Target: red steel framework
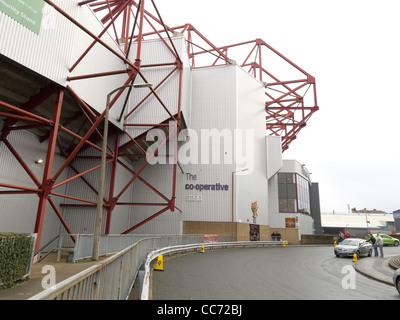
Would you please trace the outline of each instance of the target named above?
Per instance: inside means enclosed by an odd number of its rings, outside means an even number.
[[[266,43],[259,39],[218,48],[190,24],[171,28],[165,24],[153,0],[88,0],[78,2],[79,6],[88,5],[100,18],[104,28],[100,34],[94,34],[50,0],[44,0],[61,15],[89,35],[94,40],[69,69],[71,73],[95,45],[101,45],[120,59],[127,65],[126,69],[68,77],[68,82],[97,77],[106,77],[118,74],[127,74],[127,79],[123,86],[131,85],[138,76],[142,82],[148,82],[141,70],[147,68],[155,68],[168,65],[173,69],[161,82],[150,88],[149,94],[122,119],[125,127],[173,127],[166,138],[153,153],[149,154],[140,144],[145,135],[134,138],[125,130],[116,134],[113,146],[107,146],[107,163],[111,168],[111,178],[108,199],[104,199],[104,208],[108,211],[104,229],[106,234],[110,233],[111,215],[116,205],[143,206],[159,206],[159,210],[144,220],[122,232],[124,234],[132,231],[167,211],[175,211],[176,186],[177,162],[177,134],[182,125],[181,114],[181,98],[183,65],[171,38],[174,32],[186,33],[188,55],[193,68],[207,67],[233,63],[227,52],[232,48],[250,46],[251,50],[240,66],[248,68],[248,72],[265,84],[266,92],[266,129],[268,134],[282,136],[282,151],[286,150],[313,113],[318,110],[315,89],[315,79]],[[99,128],[105,117],[106,110],[97,115],[74,91],[68,84],[65,88],[52,84],[43,89],[19,107],[0,101],[0,105],[10,112],[0,112],[0,116],[5,118],[0,138],[36,186],[36,188],[0,183],[0,187],[6,188],[0,194],[37,194],[39,199],[34,230],[38,235],[36,251],[39,249],[46,206],[49,204],[71,237],[73,233],[51,197],[62,197],[80,202],[80,204],[64,204],[64,206],[96,207],[97,202],[56,192],[56,188],[77,179],[81,179],[94,193],[98,191],[85,178],[85,174],[100,168],[100,164],[80,173],[71,162],[76,158],[85,158],[78,153],[85,148],[91,147],[101,151],[96,143],[103,138]],[[48,145],[43,177],[36,177],[12,145],[7,137],[12,130],[30,129],[34,127],[48,127],[48,133],[40,142],[48,140]],[[140,175],[162,146],[171,140],[175,140],[175,149],[171,183],[171,195],[165,195]],[[66,123],[59,123],[66,92],[74,98],[77,106],[91,126],[84,134],[73,132],[67,128]],[[142,42],[153,37],[159,38],[175,57],[175,61],[169,64],[161,63],[146,65],[141,64]],[[169,120],[164,123],[135,123],[134,111],[142,105],[145,99],[155,98],[169,115]],[[262,59],[262,50],[271,51],[302,74],[302,78],[282,81],[265,67],[265,63]],[[178,112],[172,115],[169,106],[157,95],[157,89],[175,73],[179,73]],[[120,198],[137,179],[154,193],[154,202],[146,203],[121,203]],[[117,195],[114,189],[117,165],[125,169],[132,177]],[[35,109],[46,100],[56,96],[51,120],[35,114]],[[121,161],[121,157],[147,157],[140,170],[134,171]],[[124,48],[124,55],[114,50],[101,39],[102,35],[107,32],[115,36],[115,40]],[[69,134],[79,142],[75,145],[67,147],[60,144],[59,131]],[[304,95],[299,92],[306,87],[313,87],[313,106],[304,106]],[[66,159],[57,171],[52,165],[57,148]],[[126,90],[131,94],[130,88],[121,88],[110,102],[110,109]],[[60,176],[68,166],[76,175],[61,181]],[[198,65],[199,58],[205,55],[212,57],[213,63]],[[123,153],[134,145],[141,150],[140,154]],[[128,59],[131,49],[134,42],[136,53],[134,62]],[[121,135],[127,135],[129,141],[119,146]],[[29,122],[29,125],[17,125],[18,121]],[[295,114],[300,114],[300,119],[295,119]],[[252,56],[257,57],[250,62]],[[74,116],[68,120],[73,122]],[[173,126],[166,122],[173,122]]]

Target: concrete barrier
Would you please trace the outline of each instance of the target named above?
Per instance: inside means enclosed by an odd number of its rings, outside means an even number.
[[[400,269],[400,255],[398,256],[392,257],[389,261],[389,265],[392,269],[397,270],[399,267]]]
[[[338,242],[339,237],[336,235],[331,235],[327,234],[329,235],[301,235],[301,244],[334,244],[334,241]]]

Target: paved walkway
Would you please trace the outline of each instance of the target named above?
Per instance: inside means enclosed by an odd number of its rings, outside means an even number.
[[[26,300],[35,295],[43,291],[41,280],[46,276],[47,273],[41,273],[43,266],[48,265],[54,266],[56,273],[56,284],[98,263],[100,261],[92,261],[90,260],[76,263],[56,262],[56,254],[50,255],[40,262],[33,265],[31,275],[29,279],[21,282],[12,288],[8,289],[0,289],[0,300]]]
[[[389,261],[394,255],[382,258],[378,257],[373,257],[360,259],[354,263],[354,268],[359,272],[369,277],[381,282],[391,285],[393,285],[393,279],[394,269],[390,268]]]

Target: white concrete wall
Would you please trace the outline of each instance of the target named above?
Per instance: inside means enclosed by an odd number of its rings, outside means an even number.
[[[267,154],[267,178],[269,179],[274,175],[281,169],[283,165],[282,156],[281,137],[279,136],[267,136],[266,138]]]
[[[236,70],[237,84],[236,88],[237,92],[236,128],[242,130],[242,135],[235,144],[239,154],[244,155],[245,160],[244,163],[236,163],[235,171],[245,168],[249,170],[242,172],[235,173],[236,185],[236,200],[235,222],[248,222],[253,223],[253,213],[251,209],[251,204],[256,201],[258,206],[256,224],[268,225],[268,198],[267,161],[267,153],[265,141],[265,105],[264,103],[265,91],[263,84],[258,81],[241,68],[237,67]],[[252,139],[248,139],[250,134]]]
[[[177,200],[178,205],[183,211],[183,219],[190,221],[231,221],[231,201],[232,197],[231,180],[231,174],[234,169],[232,161],[225,161],[224,157],[232,153],[233,141],[220,139],[224,134],[231,137],[235,126],[236,108],[236,66],[231,66],[223,67],[192,70],[192,94],[191,125],[189,135],[189,139],[185,145],[188,149],[191,145],[193,150],[186,152],[187,156],[197,148],[197,155],[187,164],[182,164],[184,175],[178,171]],[[227,186],[222,189],[215,190],[220,187],[208,187],[209,190],[188,189],[193,185],[218,185]],[[212,152],[211,148],[220,146],[218,142],[222,142],[219,150]],[[210,134],[218,139],[213,140],[207,136]]]

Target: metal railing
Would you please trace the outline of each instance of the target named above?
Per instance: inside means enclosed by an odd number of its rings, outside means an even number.
[[[30,298],[29,300],[120,300],[127,299],[141,264],[148,251],[153,249],[158,238],[148,238],[139,240],[118,253],[61,282],[53,286]]]
[[[38,258],[38,262],[46,258],[51,252],[57,252],[57,263],[62,260],[61,256],[63,251],[70,254],[69,261],[74,263],[86,259],[92,258],[93,242],[94,238],[94,234],[63,234],[57,236],[40,248],[35,254]],[[99,241],[99,256],[107,256],[121,251],[141,239],[147,238],[160,237],[167,247],[168,246],[182,244],[195,243],[204,242],[204,235],[175,235],[139,234],[129,234],[125,235],[115,234],[111,234],[107,235],[101,235]],[[231,241],[231,235],[219,235],[219,241]],[[71,236],[75,238],[75,243],[71,240]]]
[[[113,236],[109,235],[100,238],[100,251],[102,255],[109,254],[115,251],[116,253],[93,266],[53,286],[30,298],[32,300],[58,299],[59,300],[122,300],[127,299],[137,276],[140,267],[144,262],[148,253],[160,248],[199,242],[204,242],[204,235],[164,235],[160,236],[138,235],[123,236],[119,235]],[[74,255],[74,261],[85,258],[89,254],[91,257],[91,244],[93,244],[93,235],[76,235],[76,239]],[[132,244],[128,245],[129,241],[136,241]]]
[[[194,243],[203,243],[205,236],[203,235],[163,235],[151,234],[153,235],[145,234],[130,234],[126,235],[101,235],[99,242],[99,256],[106,256],[110,254],[116,253],[126,248],[141,239],[148,238],[158,238],[159,240],[158,246],[154,248]],[[94,235],[90,234],[77,234],[74,249],[72,263],[83,259],[91,258],[92,256],[93,243]],[[219,235],[219,241],[230,241],[231,237],[230,235]]]

